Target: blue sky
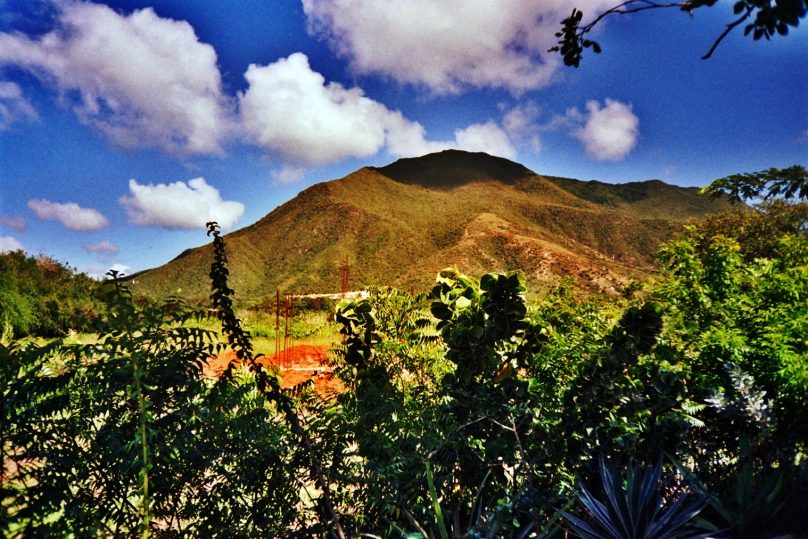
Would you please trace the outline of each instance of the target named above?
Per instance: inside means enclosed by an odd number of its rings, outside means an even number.
[[[808,163],[808,31],[804,24],[786,37],[756,43],[734,31],[707,62],[700,59],[731,17],[732,2],[723,2],[689,16],[669,9],[608,19],[596,32],[604,53],[585,56],[580,69],[565,68],[548,50],[561,21],[575,5],[589,17],[613,5],[608,0],[555,1],[489,0],[333,0],[273,1],[131,0],[112,2],[0,0],[0,250],[22,248],[32,254],[44,254],[98,276],[112,266],[131,272],[162,264],[188,247],[205,243],[204,221],[215,218],[229,230],[247,226],[313,183],[338,178],[358,168],[452,147],[497,154],[522,163],[541,174],[619,182],[658,178],[677,185],[700,186],[727,174]]]

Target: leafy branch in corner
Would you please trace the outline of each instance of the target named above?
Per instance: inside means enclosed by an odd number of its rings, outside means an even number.
[[[559,38],[558,45],[551,47],[548,51],[561,53],[566,66],[579,67],[584,49],[590,49],[597,54],[601,52],[600,44],[588,38],[588,34],[605,18],[613,14],[626,15],[654,9],[663,9],[676,8],[690,15],[697,9],[714,6],[718,0],[688,0],[681,2],[659,2],[652,0],[627,0],[603,12],[590,22],[582,26],[583,12],[574,8],[570,16],[562,21],[562,29],[554,35]],[[808,12],[808,0],[738,0],[733,5],[733,13],[737,17],[727,24],[724,30],[720,33],[702,59],[709,59],[727,35],[737,27],[748,21],[744,28],[744,35],[752,34],[754,41],[763,38],[768,40],[775,35],[787,36],[790,27],[797,27],[800,21]]]

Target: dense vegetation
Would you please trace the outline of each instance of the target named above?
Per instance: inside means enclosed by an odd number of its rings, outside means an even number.
[[[659,250],[660,278],[654,283],[626,288],[623,303],[597,306],[564,284],[535,304],[527,305],[522,273],[486,274],[479,281],[450,268],[441,272],[429,296],[377,288],[367,300],[341,303],[336,314],[344,340],[334,360],[347,391],[325,401],[302,387],[281,391],[277,377],[255,361],[251,340],[234,311],[223,239],[213,224],[212,296],[226,340],[243,361],[215,381],[200,377],[201,364],[221,346],[214,333],[185,324],[196,312],[174,299],[158,307],[135,308],[129,291],[118,279],[110,282],[98,341],[93,345],[13,343],[0,347],[3,471],[0,528],[5,536],[308,537],[316,536],[547,537],[568,530],[585,537],[667,537],[709,531],[730,537],[808,536],[803,505],[808,496],[808,246],[804,206],[782,203],[717,217],[690,227]]]
[[[95,281],[83,274],[78,274],[62,264],[45,257],[31,257],[20,251],[0,254],[0,332],[9,333],[16,337],[31,335],[53,337],[65,335],[69,330],[82,331],[89,328],[98,311],[103,309],[102,303],[94,297]]]

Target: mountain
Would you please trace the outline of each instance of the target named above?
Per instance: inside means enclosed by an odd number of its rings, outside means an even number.
[[[655,180],[617,185],[543,176],[511,161],[481,153],[449,150],[421,157],[402,159],[383,167],[365,167],[341,179],[313,185],[254,224],[225,235],[231,273],[231,284],[240,300],[252,304],[280,290],[301,293],[339,292],[341,284],[341,263],[347,256],[352,290],[371,284],[392,285],[407,289],[427,290],[442,267],[455,266],[472,276],[495,270],[523,269],[532,288],[540,290],[557,283],[561,277],[570,276],[579,287],[599,291],[613,291],[630,280],[647,276],[653,269],[653,256],[660,242],[668,239],[689,219],[698,218],[727,204],[698,195],[698,189],[677,187]],[[187,250],[165,265],[134,276],[133,292],[159,297],[174,294],[195,298],[208,296],[211,249],[209,245]]]

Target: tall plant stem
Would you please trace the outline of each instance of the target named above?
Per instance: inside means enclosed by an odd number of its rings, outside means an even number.
[[[140,369],[138,360],[136,354],[133,361],[134,378],[136,397],[138,402],[140,442],[142,449],[142,466],[141,470],[142,480],[142,500],[141,515],[142,525],[141,539],[148,539],[150,535],[150,513],[149,490],[149,450],[147,434],[147,419],[145,402],[145,398],[143,394],[141,379],[142,373]]]
[[[436,522],[441,539],[448,539],[448,532],[445,526],[445,522],[435,486],[431,466],[429,461],[425,461],[426,475],[429,490],[434,512],[435,512]]]

